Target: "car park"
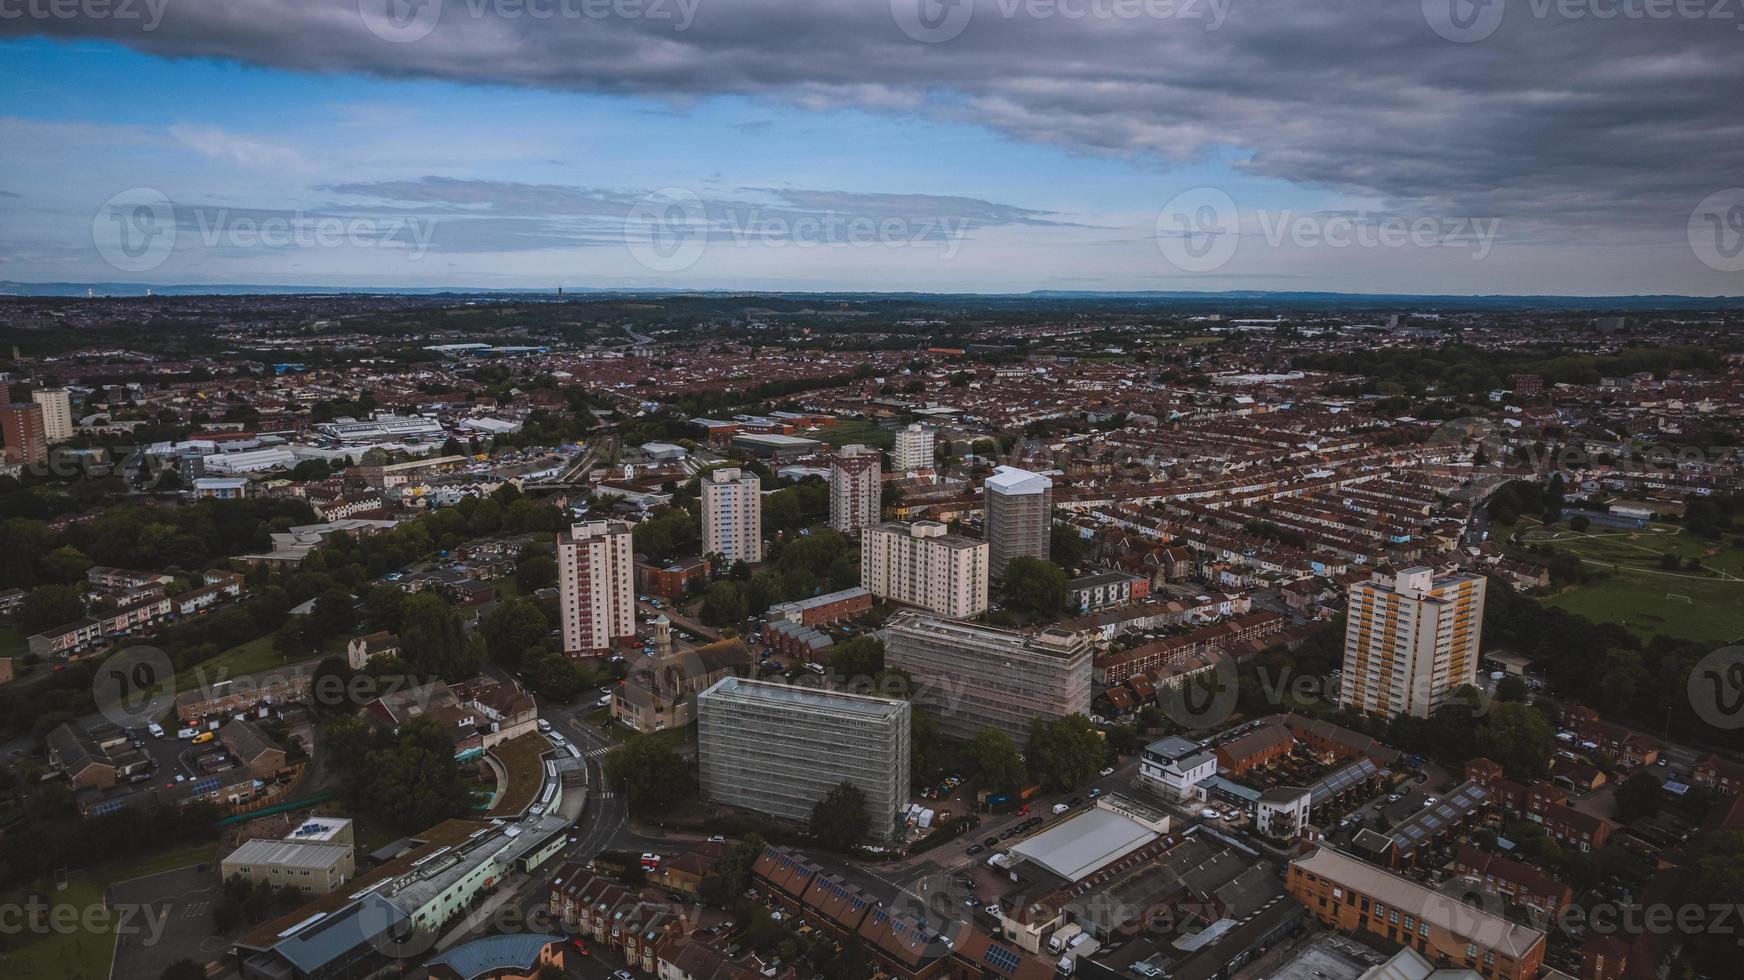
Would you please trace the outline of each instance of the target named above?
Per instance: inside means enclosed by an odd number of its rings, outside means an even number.
[[[1207,807],[1200,810],[1200,816],[1205,819],[1210,820],[1221,819],[1221,813],[1217,810]]]

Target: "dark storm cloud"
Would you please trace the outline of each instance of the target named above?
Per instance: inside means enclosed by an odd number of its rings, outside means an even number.
[[[360,11],[406,0],[176,0],[150,32],[116,18],[0,21],[0,32],[107,38],[159,55],[216,57],[311,72],[336,71],[664,97],[676,102],[722,92],[758,96],[807,107],[843,106],[972,122],[1026,141],[1173,163],[1218,154],[1251,173],[1383,198],[1390,209],[1507,218],[1512,230],[1538,239],[1591,244],[1627,227],[1674,239],[1694,203],[1715,190],[1744,183],[1743,36],[1736,2],[1707,0],[1718,18],[1599,18],[1597,8],[1550,6],[1550,0],[1492,0],[1507,12],[1494,32],[1472,43],[1451,42],[1430,27],[1437,6],[1469,0],[1176,0],[1175,5],[1117,0],[980,0],[960,33],[940,43],[919,43],[902,32],[887,0],[671,0],[641,16],[529,16],[525,8],[478,0],[425,0],[423,8],[401,7],[411,27],[371,31]],[[587,215],[622,208],[626,201],[578,189],[528,187],[514,192]],[[488,210],[520,207],[512,197],[467,198],[494,189],[454,185],[424,192],[427,204]],[[418,35],[417,11],[441,11],[428,35],[401,43],[382,38]],[[584,0],[550,0],[542,10],[581,10]],[[893,0],[900,13],[941,0]],[[1030,221],[1016,209],[993,223]],[[1057,12],[1069,8],[1091,13],[1074,19]]]

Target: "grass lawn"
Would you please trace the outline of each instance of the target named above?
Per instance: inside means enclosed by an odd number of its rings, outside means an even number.
[[[890,450],[894,444],[894,432],[882,429],[876,422],[864,419],[843,419],[834,424],[823,426],[814,431],[809,429],[793,433],[802,437],[820,439],[837,448],[853,444],[862,444]]]
[[[1662,634],[1718,644],[1731,642],[1744,635],[1744,582],[1694,578],[1677,578],[1625,571],[1595,582],[1581,585],[1542,601],[1599,622],[1618,622],[1644,638]],[[1681,598],[1668,598],[1668,594],[1688,597],[1688,602]]]
[[[210,659],[178,673],[176,690],[180,692],[197,688],[203,675],[210,682],[285,666],[287,662],[273,648],[273,636],[269,634],[225,651]],[[328,643],[316,657],[301,662],[312,662],[328,655],[344,652],[345,638],[336,638]]]
[[[110,975],[114,950],[114,922],[102,910],[102,887],[92,875],[80,873],[71,876],[66,890],[56,892],[50,883],[42,883],[30,890],[49,906],[49,920],[40,933],[29,931],[0,935],[0,974],[10,977],[56,980],[106,980]],[[76,923],[73,928],[55,928],[55,921]],[[22,900],[25,895],[8,896],[8,903]]]
[[[10,626],[0,627],[0,658],[10,658],[22,656],[29,651],[25,637],[18,628]]]
[[[1520,558],[1542,561],[1544,556],[1527,551],[1523,545],[1544,542],[1581,558],[1589,570],[1604,577],[1541,600],[1596,621],[1620,623],[1645,639],[1661,634],[1721,644],[1744,637],[1744,550],[1688,534],[1678,525],[1654,521],[1638,531],[1592,527],[1580,533],[1560,524],[1546,528],[1529,518],[1523,518],[1518,544],[1509,535],[1509,553]],[[1704,567],[1699,571],[1662,569],[1660,563],[1667,552],[1683,560],[1698,558]]]
[[[133,857],[101,869],[98,874],[103,880],[116,883],[188,867],[203,863],[214,865],[219,861],[219,848],[216,842],[200,844]]]

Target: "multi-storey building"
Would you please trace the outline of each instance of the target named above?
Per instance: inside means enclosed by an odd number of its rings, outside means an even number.
[[[878,521],[881,509],[881,459],[879,450],[862,445],[848,445],[831,456],[830,497],[830,527],[844,533],[854,533]]]
[[[1086,637],[1053,627],[1034,636],[906,611],[893,618],[886,627],[886,664],[907,672],[915,684],[914,702],[937,715],[943,735],[966,740],[987,726],[1004,729],[1021,745],[1027,740],[1030,723],[1036,718],[1053,719],[1090,711],[1092,646]]]
[[[1003,574],[1006,563],[1013,558],[1023,556],[1045,559],[1049,556],[1049,540],[1051,531],[1052,481],[1042,475],[1009,466],[999,466],[985,482],[985,535],[990,547],[989,557],[991,573],[996,576]]]
[[[635,638],[636,628],[632,534],[627,524],[619,522],[594,521],[575,524],[570,530],[557,535],[557,558],[564,650],[571,655],[606,653],[618,642]]]
[[[44,463],[48,457],[48,442],[45,431],[43,407],[34,403],[13,403],[0,406],[0,439],[4,442],[3,458],[6,463],[28,465]]]
[[[1474,970],[1489,980],[1532,980],[1543,963],[1546,934],[1465,902],[1459,895],[1445,894],[1326,846],[1290,863],[1286,881],[1286,890],[1323,924],[1345,932],[1360,932],[1414,949],[1432,962]]]
[[[861,541],[862,586],[876,596],[918,606],[951,618],[971,618],[987,610],[989,602],[989,544],[947,533],[946,525],[931,521],[885,523],[866,528]]]
[[[911,704],[899,698],[879,698],[728,677],[719,681],[697,697],[699,763],[703,796],[718,802],[792,820],[808,821],[816,804],[844,781],[863,792],[872,833],[881,839],[895,839],[901,828],[901,812],[909,793]]]
[[[1340,695],[1343,706],[1388,717],[1403,713],[1428,718],[1456,688],[1476,682],[1486,582],[1481,576],[1462,574],[1436,578],[1430,568],[1414,567],[1397,572],[1377,571],[1369,581],[1351,586]]]
[[[57,444],[72,439],[74,432],[69,393],[64,387],[35,390],[32,395],[33,403],[42,407],[44,434],[49,444]]]
[[[761,482],[759,477],[735,467],[723,467],[710,472],[701,480],[703,550],[705,554],[720,554],[728,566],[740,560],[752,565],[762,560]]]
[[[935,449],[936,431],[931,427],[914,422],[896,432],[893,453],[893,467],[898,472],[906,472],[933,467],[935,459]]]

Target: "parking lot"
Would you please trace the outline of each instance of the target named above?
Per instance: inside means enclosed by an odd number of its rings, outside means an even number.
[[[214,935],[213,912],[222,892],[216,869],[209,866],[203,871],[188,867],[115,884],[108,889],[111,908],[131,910],[131,919],[120,919],[112,980],[156,980],[168,965],[185,958],[201,963],[221,958],[230,945]]]

